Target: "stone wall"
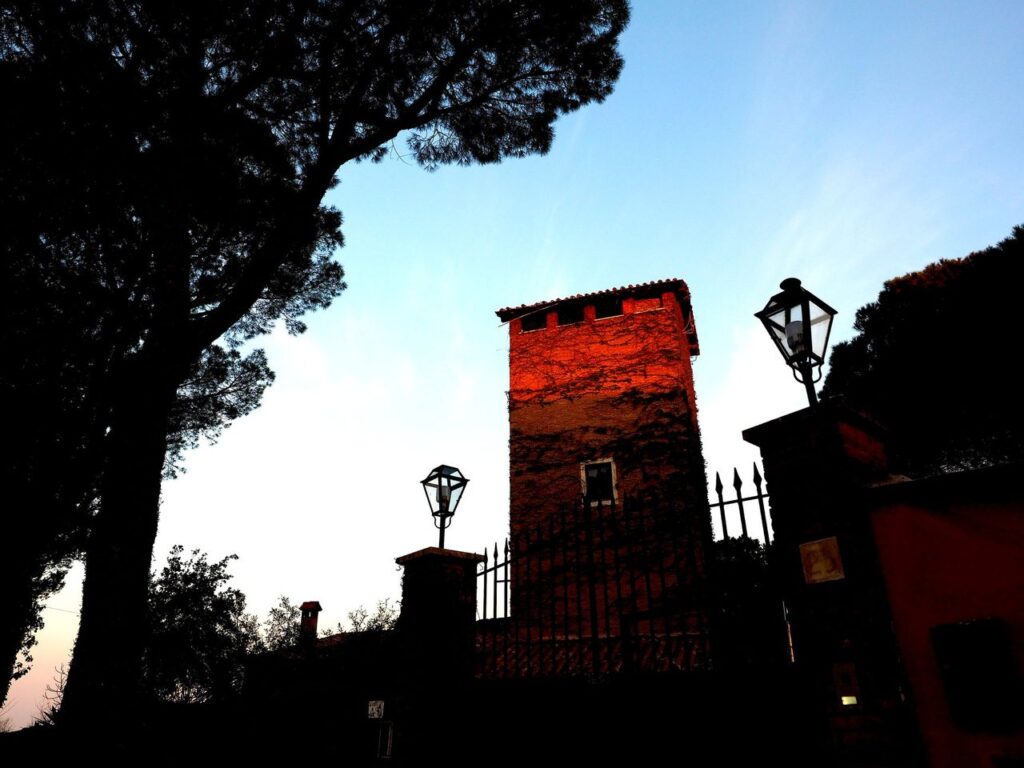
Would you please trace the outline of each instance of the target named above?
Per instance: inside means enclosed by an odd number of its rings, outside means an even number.
[[[688,303],[674,291],[623,299],[623,315],[594,319],[594,305],[584,303],[584,322],[558,326],[558,307],[548,310],[546,327],[523,333],[519,319],[510,320],[510,392],[511,526],[513,535],[580,499],[582,492],[581,464],[610,458],[615,464],[616,501],[642,496],[649,491],[683,493],[688,480],[704,485],[695,396],[690,358],[697,352]]]

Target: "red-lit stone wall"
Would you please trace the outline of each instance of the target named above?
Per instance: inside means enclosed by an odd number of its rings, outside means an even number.
[[[588,395],[610,396],[634,389],[656,392],[676,392],[682,387],[692,395],[691,351],[688,336],[689,310],[685,316],[674,291],[659,296],[623,301],[624,314],[595,320],[593,305],[584,306],[584,322],[558,327],[556,310],[548,311],[546,328],[522,333],[520,319],[510,320],[510,398],[513,403],[553,402]]]
[[[619,635],[623,620],[639,631],[638,616],[659,614],[656,628],[647,617],[644,632],[691,633],[703,617],[695,591],[703,577],[704,545],[710,538],[705,469],[700,444],[691,360],[698,353],[688,293],[682,281],[622,290],[622,314],[597,319],[595,308],[610,292],[560,301],[539,309],[528,307],[500,312],[510,325],[510,524],[513,547],[520,555],[513,560],[513,613],[543,637],[593,633],[592,616],[600,634]],[[583,463],[613,461],[615,503],[581,512]],[[582,322],[558,325],[559,310],[583,306]],[[594,520],[594,533],[563,533],[568,521]],[[524,332],[521,318],[537,311],[547,315],[541,328]]]
[[[581,463],[611,458],[615,465],[617,501],[636,498],[650,492],[682,498],[693,485],[706,494],[691,365],[693,331],[690,312],[674,290],[651,295],[625,297],[622,315],[595,320],[593,304],[584,304],[584,322],[557,326],[557,307],[549,310],[545,328],[523,333],[519,318],[510,319],[510,390],[511,528],[514,535],[581,499]]]

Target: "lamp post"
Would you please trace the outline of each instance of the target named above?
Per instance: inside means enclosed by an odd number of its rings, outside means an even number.
[[[772,296],[764,308],[754,315],[762,322],[776,346],[792,370],[794,378],[805,385],[809,404],[812,408],[818,403],[814,385],[820,378],[835,310],[802,287],[799,278],[788,278],[780,284],[781,292]]]
[[[425,479],[421,481],[434,519],[434,524],[439,530],[439,548],[444,549],[445,530],[449,525],[464,490],[469,481],[457,468],[441,464],[432,470]]]

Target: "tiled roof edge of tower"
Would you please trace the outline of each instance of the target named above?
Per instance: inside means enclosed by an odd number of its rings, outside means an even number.
[[[690,325],[689,333],[695,354],[699,352],[690,301],[690,293],[685,281],[679,278],[666,278],[661,280],[657,280],[563,297],[495,310],[502,323],[538,310],[553,308],[559,304],[572,301],[580,301],[608,295],[628,295],[660,288],[668,288],[683,296],[685,309],[684,313],[688,312],[687,320]]]
[[[579,294],[505,308],[496,310],[496,314],[503,322],[536,309],[544,307],[551,307],[564,302],[581,300],[600,296],[618,294],[628,294],[633,292],[655,288],[673,286],[675,290],[683,293],[689,300],[689,291],[684,280],[677,278],[667,278],[665,279],[601,290],[583,294]]]

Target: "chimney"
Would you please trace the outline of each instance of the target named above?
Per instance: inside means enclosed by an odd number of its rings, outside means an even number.
[[[301,604],[300,608],[301,612],[300,634],[299,635],[301,645],[306,646],[311,646],[315,644],[317,633],[318,615],[322,608],[319,602],[315,601],[308,601]]]

